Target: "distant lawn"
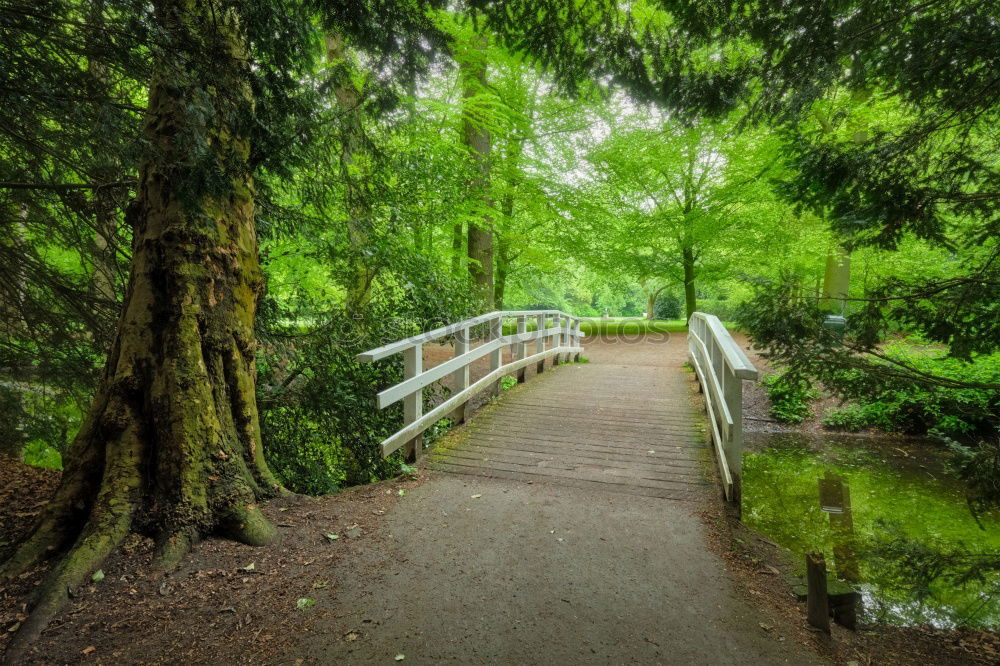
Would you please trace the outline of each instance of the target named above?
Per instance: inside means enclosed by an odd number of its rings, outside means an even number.
[[[611,318],[598,320],[585,320],[581,322],[581,331],[585,336],[596,335],[622,335],[646,333],[668,333],[687,332],[686,320],[680,319],[672,320],[620,319]],[[508,335],[516,332],[516,324],[512,322],[503,322],[503,334]],[[527,331],[534,331],[536,327],[534,319],[530,319],[527,323]]]
[[[580,330],[586,335],[633,335],[643,333],[675,333],[687,331],[686,320],[681,319],[669,320],[648,320],[644,319],[622,320],[606,319],[608,320],[598,320],[582,321]]]

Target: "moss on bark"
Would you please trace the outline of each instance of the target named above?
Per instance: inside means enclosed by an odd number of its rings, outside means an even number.
[[[64,552],[44,584],[31,617],[19,631],[6,658],[13,659],[38,635],[65,600],[68,590],[82,583],[134,528],[156,537],[161,565],[174,567],[194,541],[216,531],[256,546],[274,541],[278,534],[261,513],[257,503],[281,490],[264,461],[255,399],[254,320],[257,301],[263,288],[254,218],[253,183],[248,171],[249,141],[227,121],[253,112],[252,100],[246,84],[244,46],[235,15],[215,13],[209,21],[210,6],[200,0],[156,0],[157,21],[176,44],[209,44],[213,51],[213,69],[188,71],[171,61],[166,49],[151,85],[144,132],[149,150],[140,166],[140,181],[130,214],[135,228],[130,281],[114,342],[93,405],[67,455],[63,481],[36,529],[0,572],[0,579],[14,576],[51,554]],[[210,166],[228,179],[227,188],[193,189],[192,147],[177,137],[192,137],[211,158]],[[192,100],[211,100],[212,112],[191,113]]]

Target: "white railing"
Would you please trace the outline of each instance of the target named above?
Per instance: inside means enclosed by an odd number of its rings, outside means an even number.
[[[711,435],[725,490],[726,498],[736,502],[740,501],[743,435],[742,428],[742,381],[746,379],[755,380],[759,373],[716,316],[695,311],[688,321],[688,350],[689,360],[696,373],[701,390],[704,395],[711,428]]]
[[[472,396],[486,389],[496,390],[501,378],[516,372],[519,383],[525,380],[525,369],[533,363],[537,363],[537,372],[543,372],[545,359],[552,358],[557,365],[561,354],[574,355],[578,359],[583,350],[580,344],[580,319],[559,311],[497,311],[471,318],[358,354],[358,362],[373,362],[402,352],[404,360],[404,381],[377,393],[378,408],[382,409],[403,400],[404,427],[383,441],[380,446],[384,458],[405,444],[407,459],[413,461],[423,448],[422,433],[439,420],[453,415],[459,423],[465,420],[465,404]],[[423,370],[423,345],[449,336],[454,336],[454,357],[430,369]],[[423,389],[430,384],[449,376],[453,377],[453,392],[450,398],[423,414]],[[490,372],[470,385],[470,364],[486,356],[490,359]],[[484,343],[470,349],[470,329],[484,325],[489,329]],[[516,320],[516,332],[508,335],[502,333],[504,320]],[[508,363],[503,364],[503,348],[510,345],[513,359]],[[535,319],[536,330],[528,331],[528,319]],[[535,341],[535,348],[529,356],[527,346],[529,341]]]

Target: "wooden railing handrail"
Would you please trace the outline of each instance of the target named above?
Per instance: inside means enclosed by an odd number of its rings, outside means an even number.
[[[565,317],[578,323],[582,319],[557,310],[539,310],[537,311],[495,311],[460,321],[422,333],[373,349],[357,354],[356,359],[360,362],[369,362],[382,359],[395,354],[402,352],[416,344],[421,344],[445,337],[465,328],[485,323],[498,317],[509,318],[519,316],[534,316],[543,315],[547,317],[557,315]]]
[[[688,355],[705,399],[711,433],[727,499],[739,502],[741,491],[742,446],[742,381],[757,379],[758,372],[717,316],[696,312],[688,320]]]
[[[496,311],[467,319],[364,352],[355,357],[360,362],[373,362],[402,352],[404,356],[404,380],[378,393],[377,400],[380,409],[403,400],[404,427],[383,441],[380,447],[384,458],[406,443],[408,460],[415,459],[422,448],[422,433],[440,419],[453,415],[459,422],[464,421],[466,404],[473,395],[489,388],[497,390],[500,379],[516,372],[519,383],[526,379],[526,367],[536,362],[538,372],[543,372],[545,359],[552,358],[557,365],[560,355],[579,357],[584,349],[580,346],[581,319],[558,310]],[[455,356],[431,369],[423,370],[423,344],[443,338],[454,334]],[[450,375],[454,378],[454,392],[448,399],[423,414],[423,388]],[[478,347],[469,349],[470,328],[486,323],[490,325],[488,340]],[[470,385],[470,364],[488,355],[490,359],[490,372]],[[517,332],[503,336],[503,320],[511,318],[517,319]],[[506,345],[511,347],[512,361],[503,364],[503,349]],[[536,319],[536,331],[527,331],[528,318]],[[529,356],[526,342],[536,340],[534,353]],[[553,325],[548,327],[550,317]]]
[[[733,371],[743,379],[757,379],[758,371],[724,326],[717,316],[695,311],[690,318],[697,321],[703,321],[710,331],[713,337],[720,342],[725,361]]]

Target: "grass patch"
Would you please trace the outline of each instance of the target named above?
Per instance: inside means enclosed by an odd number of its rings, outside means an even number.
[[[687,331],[686,320],[679,319],[675,320],[648,320],[644,319],[630,320],[609,320],[582,321],[581,326],[581,332],[588,336],[595,335],[634,335],[644,333],[678,333]]]

